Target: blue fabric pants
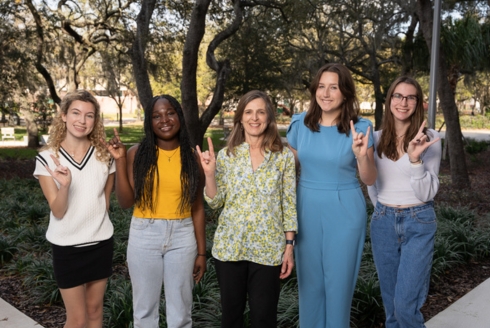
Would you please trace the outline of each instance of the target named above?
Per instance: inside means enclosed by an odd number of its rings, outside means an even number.
[[[133,293],[134,328],[159,328],[159,310],[162,282],[164,286],[167,324],[168,328],[192,328],[191,314],[193,297],[192,292],[194,283],[192,274],[197,253],[197,246],[192,218],[188,218],[180,220],[157,220],[132,217],[127,254],[127,258]]]
[[[435,236],[437,225],[433,202],[408,208],[398,208],[388,207],[378,202],[373,213],[371,223],[371,238],[374,260],[379,278],[383,302],[386,314],[386,328],[425,328],[423,315],[419,312],[426,299],[429,287]]]
[[[351,186],[345,186],[349,189],[336,188],[338,190],[315,189],[301,185],[298,186],[298,233],[295,251],[299,293],[299,316],[301,328],[349,328],[351,305],[360,265],[364,245],[367,217],[364,197],[357,182]]]

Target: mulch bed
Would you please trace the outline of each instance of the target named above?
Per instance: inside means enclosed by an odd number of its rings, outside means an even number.
[[[490,171],[487,166],[490,161],[490,149],[474,156],[468,157],[467,164],[472,186],[472,190],[457,190],[451,187],[448,161],[441,162],[441,185],[435,200],[437,204],[466,207],[474,211],[482,217],[490,213]],[[490,277],[490,257],[454,267],[447,271],[439,279],[436,284],[431,285],[427,301],[422,310],[426,320],[430,319],[453,303]],[[64,309],[59,306],[36,306],[31,304],[27,292],[23,286],[20,277],[0,277],[0,297],[7,301],[42,325],[46,328],[54,328],[61,327],[64,322]],[[0,179],[10,179],[16,177],[33,179],[32,174],[34,170],[34,160],[0,160]],[[376,327],[384,327],[383,323],[379,322]]]
[[[63,327],[65,320],[65,311],[64,307],[60,306],[33,305],[30,301],[26,288],[22,285],[22,281],[19,277],[12,276],[8,277],[0,277],[0,297],[7,302],[11,304],[31,318],[46,328],[56,328]],[[5,318],[0,318],[1,320]]]

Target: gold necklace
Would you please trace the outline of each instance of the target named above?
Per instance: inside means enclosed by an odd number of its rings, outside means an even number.
[[[179,148],[180,147],[177,147],[174,152],[173,152],[171,156],[167,156],[164,152],[166,151],[162,149],[163,151],[163,155],[168,158],[169,163],[171,159],[176,153]]]
[[[73,158],[75,158],[75,151],[70,151],[66,149],[66,148],[62,146],[65,151]],[[83,154],[87,154],[86,153],[88,149],[89,148],[90,148],[90,144],[89,146],[83,153]]]
[[[396,136],[397,138],[401,138],[405,136],[405,134],[404,134],[400,136]]]

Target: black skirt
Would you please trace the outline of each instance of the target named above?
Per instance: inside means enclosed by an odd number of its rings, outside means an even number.
[[[55,277],[58,287],[64,289],[79,286],[89,282],[107,278],[112,275],[113,241],[112,237],[109,239],[98,243],[94,245],[78,247],[72,246],[60,246],[52,244],[52,250],[53,264]]]

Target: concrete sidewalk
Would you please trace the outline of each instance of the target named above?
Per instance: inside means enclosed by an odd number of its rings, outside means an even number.
[[[474,139],[478,141],[490,141],[490,130],[486,130],[482,129],[483,130],[463,130],[462,133],[465,138],[469,138]],[[445,132],[447,131],[442,131],[440,132],[439,132],[442,139],[446,138],[445,137]],[[487,327],[490,327],[490,323],[489,326]]]
[[[11,305],[0,298],[0,328],[44,328],[42,326],[21,312]]]
[[[426,324],[427,328],[490,328],[490,279],[488,279],[474,289],[431,319]]]

